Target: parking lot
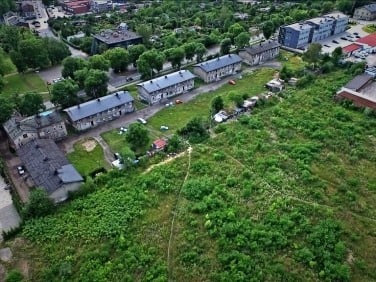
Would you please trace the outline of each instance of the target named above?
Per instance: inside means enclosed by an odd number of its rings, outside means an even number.
[[[320,41],[320,43],[322,46],[322,52],[325,53],[331,53],[333,52],[335,48],[340,47],[342,48],[354,42],[358,39],[357,36],[359,37],[363,37],[369,34],[362,30],[363,24],[360,23],[355,25],[351,26],[351,28],[344,32],[330,37],[324,40]]]

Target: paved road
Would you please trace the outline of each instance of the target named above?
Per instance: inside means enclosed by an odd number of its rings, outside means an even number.
[[[1,235],[3,231],[8,231],[14,228],[19,226],[21,219],[15,207],[14,207],[12,198],[9,190],[5,190],[6,184],[2,176],[0,174],[0,241],[2,240]]]

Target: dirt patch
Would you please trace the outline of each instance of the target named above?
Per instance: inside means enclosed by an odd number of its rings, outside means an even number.
[[[94,150],[97,145],[96,141],[92,140],[87,140],[85,141],[81,144],[82,146],[85,150],[85,151],[89,152],[93,150]]]
[[[19,269],[23,276],[24,277],[27,279],[29,278],[30,270],[29,264],[27,260],[23,259],[22,259],[17,262],[17,269]]]

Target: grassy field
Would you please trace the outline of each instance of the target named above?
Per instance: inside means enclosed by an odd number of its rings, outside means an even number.
[[[86,176],[95,171],[101,168],[109,169],[109,166],[104,159],[104,155],[102,147],[93,139],[87,139],[78,142],[74,146],[74,151],[68,154],[67,157],[69,160],[75,167],[81,175]],[[90,147],[85,147],[87,145]]]
[[[96,191],[86,196],[67,203],[53,215],[25,222],[22,232],[16,239],[2,244],[11,247],[15,259],[7,267],[28,269],[28,279],[39,281],[251,281],[376,281],[376,175],[376,120],[374,116],[334,102],[333,96],[337,89],[349,81],[350,77],[343,69],[315,78],[305,89],[288,89],[284,94],[257,107],[251,116],[243,116],[237,121],[221,125],[219,131],[204,143],[191,146],[192,150],[174,160],[146,170],[142,166],[133,171],[112,171],[95,179]],[[246,77],[235,86],[227,85],[214,93],[204,94],[192,101],[162,111],[147,124],[155,135],[160,123],[169,121],[174,130],[185,124],[193,115],[206,116],[211,99],[216,95],[226,97],[229,90],[248,91],[254,95],[263,90],[263,83],[273,75],[273,71],[264,69]],[[107,140],[120,149],[123,144],[115,131],[104,134]]]
[[[376,32],[376,25],[374,24],[369,24],[367,25],[362,28],[363,30],[364,31],[368,33],[372,33]]]
[[[28,91],[45,92],[49,93],[45,83],[43,81],[37,74],[33,73],[27,73],[25,74],[15,74],[9,75],[4,77],[5,84],[4,88],[2,92],[5,95],[9,96],[15,93],[19,93],[21,94]]]

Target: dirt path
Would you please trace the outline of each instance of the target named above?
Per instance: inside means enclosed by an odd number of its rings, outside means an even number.
[[[179,203],[181,196],[182,189],[189,176],[191,163],[191,156],[192,148],[191,145],[188,149],[188,165],[186,174],[183,182],[179,190],[179,191],[175,206],[175,210],[172,211],[173,215],[171,223],[170,233],[168,245],[167,254],[167,261],[168,271],[169,281],[171,281],[172,271],[173,273],[173,267],[171,263],[171,255],[172,257],[171,250],[171,246],[173,241],[174,231],[175,221],[178,214],[179,204]]]
[[[182,152],[178,154],[163,161],[156,164],[154,164],[147,168],[142,174],[145,174],[149,172],[154,168],[168,163],[184,155],[185,155],[186,151],[185,151],[183,152]],[[191,148],[191,146],[188,150],[188,153]]]

